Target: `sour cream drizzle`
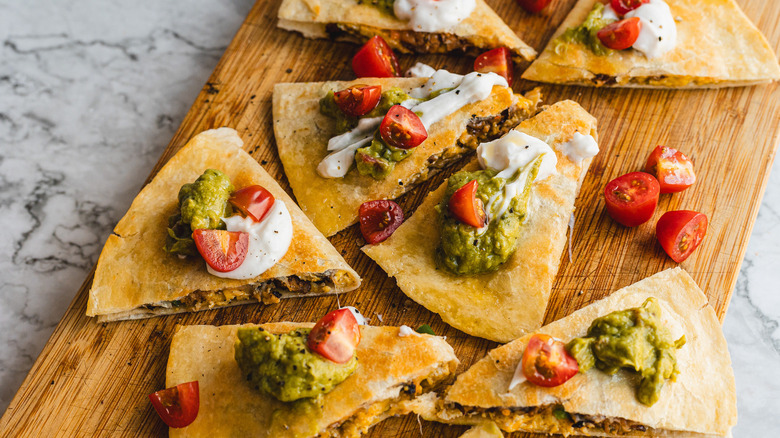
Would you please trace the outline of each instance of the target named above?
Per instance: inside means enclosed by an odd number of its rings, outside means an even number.
[[[637,17],[641,20],[642,25],[638,38],[632,47],[637,50],[645,54],[648,59],[657,58],[674,49],[676,45],[677,35],[675,20],[667,3],[662,0],[650,0],[650,2],[642,5],[636,9],[625,14],[625,18]]]
[[[286,254],[292,240],[293,230],[291,217],[283,201],[276,200],[264,219],[259,223],[250,218],[244,218],[239,215],[221,219],[225,222],[228,231],[241,231],[249,234],[249,241],[248,252],[244,261],[238,268],[228,272],[217,272],[207,265],[208,272],[216,277],[235,279],[248,279],[257,277],[274,265]]]
[[[394,5],[394,13],[396,17],[402,20],[408,21],[410,28],[416,31],[425,32],[436,32],[452,30],[456,25],[471,15],[476,6],[476,0],[395,0]]]
[[[584,135],[578,132],[575,132],[572,139],[567,142],[560,144],[557,148],[573,162],[578,165],[582,163],[583,160],[594,157],[599,151],[599,147],[595,139],[590,135]]]
[[[494,85],[508,87],[508,83],[503,77],[493,73],[483,73],[473,72],[463,76],[440,69],[434,73],[424,85],[410,92],[411,99],[404,101],[401,105],[417,113],[422,113],[420,119],[427,130],[438,121],[468,104],[483,100],[490,96]],[[328,150],[333,152],[324,158],[317,167],[317,171],[323,178],[339,178],[345,176],[353,162],[356,150],[370,143],[383,118],[384,117],[364,118],[359,121],[357,127],[340,135],[331,138],[328,143]],[[449,88],[455,88],[422,103],[417,100],[425,98],[433,92]]]

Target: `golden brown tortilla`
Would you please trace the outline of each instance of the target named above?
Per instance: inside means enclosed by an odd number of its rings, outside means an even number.
[[[538,96],[530,99],[515,95],[508,87],[495,86],[491,96],[482,101],[467,105],[431,126],[426,140],[412,151],[409,157],[398,163],[388,177],[378,181],[369,176],[360,175],[354,166],[344,178],[323,178],[316,171],[318,164],[328,154],[327,147],[328,140],[335,135],[335,122],[319,112],[319,99],[331,91],[338,91],[356,84],[380,85],[385,89],[398,87],[408,92],[426,82],[428,78],[362,78],[351,82],[283,83],[275,84],[273,96],[274,131],[280,158],[294,194],[301,208],[324,235],[330,236],[356,222],[360,205],[364,202],[379,199],[395,199],[436,172],[439,168],[450,164],[472,150],[458,145],[458,141],[466,132],[466,127],[470,119],[495,116],[514,104],[530,115],[534,112],[538,101]]]
[[[355,31],[341,39],[356,40],[362,43],[374,35],[381,35],[392,48],[400,52],[439,53],[455,50],[480,51],[501,47],[508,47],[517,57],[530,61],[536,56],[536,51],[521,40],[483,0],[476,0],[476,7],[469,17],[461,22],[452,31],[433,34],[435,38],[443,38],[445,43],[434,46],[419,45],[412,42],[420,39],[415,37],[404,38],[400,35],[405,32],[415,34],[406,22],[373,6],[354,0],[283,0],[278,15],[280,28],[299,32],[306,38],[329,38],[326,28],[328,24],[340,25]]]
[[[662,308],[662,319],[674,338],[684,334],[687,342],[676,354],[680,374],[675,382],[667,381],[662,390],[660,400],[651,407],[639,403],[635,397],[636,376],[624,371],[610,376],[595,368],[577,375],[562,385],[546,389],[524,381],[510,391],[508,387],[531,334],[495,349],[456,379],[443,398],[445,409],[438,413],[440,421],[467,422],[469,418],[453,407],[455,403],[467,407],[507,409],[559,404],[569,413],[625,419],[656,429],[645,433],[637,432],[626,436],[700,437],[709,436],[728,436],[737,419],[735,383],[728,349],[718,320],[706,297],[688,274],[679,267],[661,272],[620,290],[536,331],[567,341],[575,337],[584,336],[593,320],[610,312],[640,306],[649,297],[656,297]],[[521,414],[519,409],[515,409],[509,417],[492,418],[503,430],[554,433],[550,426],[557,422],[553,419],[543,419]],[[559,433],[578,434],[578,429],[558,429]],[[601,434],[601,436],[624,436],[615,434]],[[426,418],[431,419],[430,408]]]
[[[525,79],[542,82],[629,87],[668,88],[711,88],[760,84],[780,79],[780,67],[774,52],[765,38],[733,0],[666,0],[676,20],[678,35],[676,48],[657,59],[647,59],[641,52],[631,49],[615,52],[606,56],[597,56],[585,46],[577,43],[560,43],[554,39],[566,30],[583,22],[596,0],[580,0],[564,21],[540,56],[521,76]]]
[[[355,289],[360,285],[360,279],[330,243],[312,224],[278,184],[251,156],[242,149],[243,142],[233,129],[221,128],[202,132],[194,137],[170,159],[149,184],[143,188],[109,237],[101,253],[90,292],[86,315],[98,316],[100,321],[141,318],[201,309],[172,306],[171,302],[178,300],[194,292],[227,291],[243,288],[269,280],[297,275],[303,281],[315,280],[322,277],[332,284],[327,289],[319,288],[316,293],[339,293]],[[168,217],[178,209],[178,191],[182,185],[193,181],[209,167],[220,170],[229,176],[234,186],[239,188],[255,184],[261,185],[271,192],[277,200],[285,202],[293,221],[293,238],[289,249],[281,260],[258,278],[243,280],[223,279],[209,274],[202,259],[193,257],[182,259],[163,250],[167,233]],[[256,298],[233,301],[213,307],[257,302]],[[293,293],[282,292],[282,297],[301,295]]]
[[[427,391],[454,373],[458,361],[451,346],[441,337],[415,334],[401,338],[397,327],[360,326],[362,338],[357,350],[359,364],[356,372],[322,398],[322,417],[293,413],[291,406],[251,387],[241,373],[234,358],[237,326],[228,326],[178,326],[172,340],[166,375],[166,388],[194,380],[199,380],[200,408],[196,420],[186,428],[170,430],[170,437],[260,437],[271,436],[269,430],[274,411],[279,410],[288,415],[293,415],[291,421],[302,429],[314,432],[300,436],[315,436],[317,431],[326,432],[325,437],[340,431],[345,436],[356,436],[388,416],[410,413],[409,405],[414,395],[402,390],[406,384],[414,383],[418,391]],[[312,324],[274,323],[261,326],[274,333],[282,333],[301,327],[312,327]],[[273,437],[283,437],[288,435],[278,434]]]
[[[554,278],[557,272],[575,199],[591,159],[575,164],[557,149],[560,144],[570,140],[576,131],[597,138],[596,120],[574,101],[564,101],[555,104],[533,117],[523,122],[515,129],[538,138],[551,145],[558,158],[558,174],[533,185],[528,207],[528,213],[518,244],[518,249],[497,272],[472,276],[455,276],[437,267],[433,257],[440,238],[434,207],[439,203],[446,189],[446,183],[428,195],[412,217],[399,227],[391,237],[379,244],[364,246],[363,251],[383,268],[390,276],[395,277],[399,288],[412,299],[430,310],[439,314],[445,322],[469,334],[501,342],[507,342],[541,326]],[[465,170],[474,170],[479,167],[475,159]]]

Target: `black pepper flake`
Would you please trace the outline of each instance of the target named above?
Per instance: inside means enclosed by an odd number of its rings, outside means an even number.
[[[458,95],[460,92],[460,90],[455,90],[455,94]]]
[[[525,149],[528,149],[530,146],[529,145],[525,145]]]
[[[662,37],[659,36],[658,41],[662,41]]]

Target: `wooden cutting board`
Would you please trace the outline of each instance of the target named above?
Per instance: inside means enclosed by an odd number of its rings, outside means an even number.
[[[780,90],[774,85],[703,91],[610,90],[542,85],[545,103],[573,98],[599,119],[600,152],[591,166],[576,204],[576,223],[572,238],[572,260],[564,253],[545,319],[549,323],[619,288],[674,265],[656,242],[653,224],[665,210],[690,209],[706,213],[711,223],[703,245],[682,265],[703,288],[721,320],[726,311],[777,148],[780,119]],[[149,403],[146,395],[164,387],[164,374],[171,335],[175,324],[227,324],[276,321],[314,321],[336,306],[336,296],[290,300],[271,306],[252,305],[137,321],[99,324],[85,316],[87,294],[92,278],[90,274],[0,421],[0,434],[7,436],[165,436],[166,429]],[[273,138],[271,111],[272,88],[275,83],[353,78],[348,61],[357,48],[349,44],[307,40],[274,27],[280,0],[258,0],[149,177],[195,134],[206,129],[227,126],[237,129],[248,151],[289,191]],[[462,362],[460,372],[480,358],[497,344],[467,335],[444,324],[439,317],[406,298],[380,268],[358,250],[362,241],[355,226],[330,239],[363,278],[362,289],[340,296],[341,305],[355,305],[376,324],[418,326],[428,322],[438,335],[446,335]],[[698,182],[684,193],[662,196],[654,220],[630,230],[616,224],[605,214],[602,187],[615,176],[641,169],[648,154],[659,143],[684,150],[696,163]],[[531,16],[510,0],[487,0],[528,44],[540,51],[576,0],[556,0],[544,15]],[[465,428],[424,422],[421,427],[414,416],[390,419],[374,427],[370,436],[416,436],[421,428],[425,436],[457,437]],[[780,1],[742,0],[738,1],[776,49],[780,46]],[[401,57],[404,70],[419,61],[465,74],[472,68],[473,58],[451,56]],[[404,211],[411,212],[429,190],[443,181],[441,174],[400,199]],[[517,91],[529,90],[534,84],[520,82],[514,86]]]

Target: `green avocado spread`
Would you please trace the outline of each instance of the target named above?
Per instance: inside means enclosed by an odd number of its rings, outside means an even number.
[[[559,42],[574,43],[579,43],[584,45],[597,55],[602,56],[609,55],[613,51],[603,45],[597,36],[598,31],[607,25],[615,21],[614,19],[607,19],[603,18],[604,5],[597,1],[583,23],[576,27],[569,28],[557,39],[559,43],[555,46],[554,51],[559,55],[563,54],[559,50],[562,46]]]
[[[651,406],[658,401],[660,392],[667,378],[675,382],[678,371],[675,352],[686,343],[684,335],[675,341],[660,319],[661,308],[655,298],[650,297],[640,307],[617,311],[595,319],[589,328],[587,336],[571,340],[566,346],[567,351],[577,360],[580,372],[585,372],[594,366],[604,372],[611,375],[623,368],[640,374],[641,378],[636,394],[637,400],[643,404]]]
[[[495,271],[515,252],[522,224],[525,218],[530,189],[538,171],[542,156],[540,156],[511,178],[507,179],[496,176],[496,172],[488,169],[471,172],[460,171],[449,178],[444,198],[436,208],[439,217],[440,233],[440,244],[436,252],[437,265],[456,275],[473,275]],[[448,205],[450,199],[456,190],[473,180],[479,181],[475,197],[481,200],[488,216],[489,223],[486,229],[477,229],[456,219],[449,210]],[[495,198],[494,204],[499,204],[507,183],[518,181],[522,179],[526,182],[511,201],[505,212],[498,219],[490,220],[497,212],[487,211],[491,199]]]
[[[183,185],[180,190],[178,196],[179,205],[178,212],[170,217],[165,248],[168,252],[183,255],[199,255],[192,238],[192,231],[198,229],[224,229],[225,225],[220,218],[232,215],[232,209],[228,201],[234,189],[228,177],[220,170],[208,169],[192,183]]]
[[[387,145],[377,133],[370,144],[357,150],[355,156],[357,169],[360,174],[370,176],[378,180],[385,178],[393,169],[396,163],[406,158],[411,154],[411,150],[406,150]],[[362,117],[352,117],[345,114],[335,102],[334,92],[330,92],[320,100],[320,112],[325,115],[335,120],[336,124],[337,135],[355,128],[361,118],[383,117],[393,105],[399,104],[412,98],[399,88],[394,87],[382,92],[380,101],[374,109]]]
[[[253,387],[269,394],[281,401],[288,402],[306,398],[316,397],[329,392],[348,377],[357,369],[358,361],[356,356],[343,365],[332,362],[309,350],[306,345],[308,335],[311,329],[297,329],[285,334],[275,335],[259,327],[237,329],[238,340],[235,346],[235,358],[242,372]]]

